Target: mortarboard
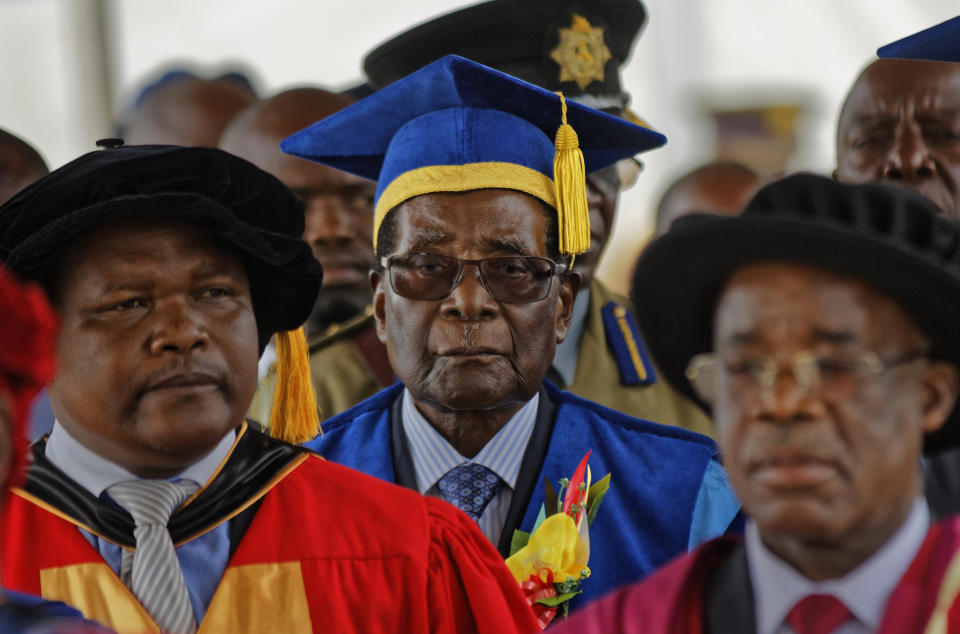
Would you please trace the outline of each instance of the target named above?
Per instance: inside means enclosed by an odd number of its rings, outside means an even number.
[[[202,226],[215,238],[236,249],[244,263],[248,275],[261,352],[273,334],[278,334],[278,384],[270,426],[272,434],[289,442],[303,442],[314,437],[319,426],[310,378],[306,344],[300,326],[310,313],[321,284],[322,268],[301,236],[304,228],[303,206],[279,180],[242,159],[217,149],[168,146],[122,146],[121,140],[106,140],[97,143],[110,149],[87,153],[31,184],[0,207],[0,256],[9,270],[23,278],[48,284],[59,259],[87,230],[122,218],[143,217]]]
[[[329,117],[285,139],[280,146],[285,152],[377,181],[374,224],[374,247],[379,227],[388,212],[406,200],[422,194],[500,188],[522,191],[535,197],[557,210],[561,253],[574,255],[589,248],[589,226],[584,175],[665,143],[664,135],[566,99],[559,95],[464,58],[450,54]]]
[[[951,62],[960,62],[960,16],[958,16],[919,32],[889,44],[878,49],[877,54],[879,58],[896,58]]]

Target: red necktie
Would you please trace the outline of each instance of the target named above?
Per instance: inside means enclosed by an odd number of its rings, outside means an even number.
[[[840,600],[831,595],[813,594],[806,597],[797,603],[787,615],[787,621],[797,634],[829,634],[852,618],[852,614]]]

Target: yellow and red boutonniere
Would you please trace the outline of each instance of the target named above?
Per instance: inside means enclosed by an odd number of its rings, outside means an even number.
[[[587,565],[589,557],[589,527],[595,519],[599,504],[609,487],[609,473],[591,487],[591,472],[587,463],[590,451],[582,460],[571,478],[561,479],[559,496],[549,482],[545,482],[545,500],[533,529],[530,533],[515,531],[512,538],[511,555],[506,559],[506,564],[525,593],[529,603],[536,613],[542,627],[546,627],[557,615],[566,616],[569,609],[568,601],[581,592],[581,584],[591,573]]]

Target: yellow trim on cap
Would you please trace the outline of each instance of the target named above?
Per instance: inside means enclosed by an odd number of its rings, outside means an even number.
[[[423,194],[443,192],[462,192],[483,189],[509,189],[524,192],[556,208],[554,185],[552,179],[532,168],[508,162],[484,162],[459,165],[442,165],[428,166],[405,172],[392,181],[381,194],[376,205],[374,218],[373,245],[376,250],[378,232],[384,218],[393,209],[407,200]]]

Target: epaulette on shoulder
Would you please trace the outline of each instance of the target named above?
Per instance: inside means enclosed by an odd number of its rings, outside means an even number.
[[[617,364],[622,384],[626,386],[650,385],[657,381],[657,375],[641,337],[637,323],[632,313],[617,301],[609,301],[601,310],[606,338]]]
[[[327,328],[324,332],[310,337],[308,342],[309,348],[309,353],[311,354],[325,347],[333,342],[348,336],[362,329],[374,321],[372,305],[368,305],[364,312],[344,322],[333,324]]]

